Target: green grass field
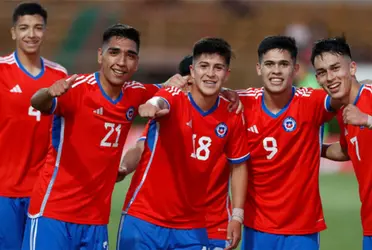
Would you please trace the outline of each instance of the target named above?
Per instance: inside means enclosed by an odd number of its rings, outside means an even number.
[[[362,234],[359,213],[360,205],[356,180],[354,175],[350,174],[326,174],[321,176],[320,181],[321,191],[325,217],[329,229],[320,234],[321,250],[357,250],[362,249],[361,243],[362,239]],[[129,183],[129,178],[116,186],[113,196],[111,215],[111,221],[109,225],[109,229],[110,249],[115,249],[116,238],[123,202]]]

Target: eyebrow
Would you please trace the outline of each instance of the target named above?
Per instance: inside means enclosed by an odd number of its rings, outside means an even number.
[[[337,62],[333,64],[328,67],[328,68],[332,68],[339,65],[341,63]],[[324,71],[327,70],[323,67],[324,68],[320,68],[316,69],[316,72]]]
[[[113,47],[109,47],[107,50],[115,52],[120,52],[120,48]],[[127,53],[130,54],[138,55],[138,53],[136,51],[132,50],[128,50]]]

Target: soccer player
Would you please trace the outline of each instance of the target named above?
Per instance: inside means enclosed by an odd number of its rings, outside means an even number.
[[[109,220],[111,197],[124,144],[131,124],[137,112],[138,106],[144,103],[158,91],[158,87],[150,84],[144,85],[133,81],[129,81],[137,69],[139,59],[140,37],[139,33],[135,28],[121,24],[117,24],[110,27],[104,32],[102,47],[98,49],[98,62],[100,66],[99,71],[91,74],[72,75],[69,79],[55,82],[51,87],[41,89],[30,99],[33,107],[46,114],[54,114],[51,145],[43,168],[34,188],[30,204],[23,249],[54,250],[79,249],[108,249],[107,225]]]
[[[40,56],[40,48],[43,42],[46,31],[47,17],[47,12],[42,6],[36,3],[22,3],[16,7],[13,13],[13,25],[11,29],[12,40],[15,40],[16,48],[12,54],[0,58],[0,149],[1,153],[0,162],[0,248],[13,250],[21,248],[26,220],[29,201],[33,186],[40,169],[44,162],[49,143],[49,129],[51,125],[51,117],[42,116],[40,112],[30,106],[31,96],[40,88],[49,86],[53,82],[66,76],[66,71],[63,67]]]
[[[231,216],[230,200],[229,193],[229,178],[230,170],[226,165],[228,164],[225,156],[223,155],[217,162],[216,166],[213,168],[212,173],[209,179],[208,190],[206,201],[207,210],[206,217],[206,225],[209,241],[208,250],[214,250],[223,249],[229,244],[226,240],[228,223]],[[146,128],[144,133],[133,148],[130,148],[124,156],[122,163],[122,168],[126,169],[126,175],[130,173],[136,169],[144,149],[144,140],[146,139],[148,127]],[[192,56],[186,56],[180,63],[178,69],[180,76],[190,76],[190,65],[192,65]],[[121,181],[124,177],[122,175]]]
[[[232,243],[227,249],[235,248],[239,242],[246,187],[247,170],[244,162],[249,158],[248,146],[245,142],[245,129],[241,115],[228,113],[227,109],[229,102],[219,96],[221,85],[225,83],[228,77],[231,53],[230,45],[222,39],[214,38],[207,38],[199,40],[195,45],[193,51],[193,63],[191,70],[193,81],[190,92],[186,95],[179,89],[173,87],[161,90],[145,104],[140,106],[139,110],[140,116],[154,118],[149,124],[143,153],[137,169],[134,175],[124,203],[118,238],[118,249],[207,249],[209,243],[205,226],[206,200],[208,181],[218,158],[225,152],[232,166],[232,185],[233,209],[232,218],[228,228],[228,236]]]
[[[370,146],[370,140],[372,140],[372,84],[361,84],[357,81],[356,76],[357,65],[352,59],[350,48],[344,37],[336,37],[318,41],[313,47],[311,59],[316,71],[316,76],[319,83],[328,93],[333,98],[340,100],[343,106],[338,115],[338,119],[340,126],[340,141],[329,146],[324,151],[324,156],[332,160],[351,160],[354,168],[359,185],[359,192],[361,203],[361,217],[363,229],[363,250],[372,250],[372,198],[371,194],[372,188],[372,162]]]
[[[294,39],[286,36],[271,36],[266,38],[259,44],[258,53],[257,73],[263,80],[263,88],[249,88],[244,91],[240,91],[240,99],[243,103],[248,129],[248,142],[252,148],[251,158],[248,162],[249,166],[247,199],[244,210],[244,228],[242,249],[249,250],[265,249],[276,250],[290,250],[294,249],[309,250],[319,250],[319,232],[326,228],[323,215],[318,183],[320,160],[320,153],[322,142],[322,124],[332,118],[334,114],[329,111],[337,106],[323,90],[292,87],[293,79],[299,67],[296,62],[297,52],[297,47]]]

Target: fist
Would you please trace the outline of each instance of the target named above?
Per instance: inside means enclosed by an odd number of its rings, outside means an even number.
[[[367,125],[368,121],[368,115],[360,111],[355,105],[349,104],[344,108],[343,113],[343,120],[345,124],[349,124],[357,126],[363,126]]]
[[[149,103],[145,103],[147,104],[140,105],[138,111],[140,116],[145,118],[149,118],[151,119],[163,116],[169,113],[169,109],[160,109],[160,108]]]
[[[180,89],[182,89],[188,85],[188,83],[190,76],[181,76],[180,74],[176,74],[171,77],[165,82],[165,86],[167,87],[171,86],[176,87]]]
[[[65,79],[61,79],[55,82],[53,85],[48,88],[48,92],[51,97],[57,97],[62,95],[67,92],[69,88],[70,88],[77,78],[77,74],[73,75],[69,78]]]

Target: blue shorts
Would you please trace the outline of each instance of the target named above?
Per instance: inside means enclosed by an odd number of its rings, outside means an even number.
[[[363,236],[363,250],[372,250],[372,236]]]
[[[209,243],[208,250],[221,250],[225,249],[229,245],[228,241],[224,240],[216,239],[209,239]]]
[[[17,250],[21,248],[27,216],[27,212],[29,204],[29,198],[14,198],[4,197],[0,196],[0,216],[1,220],[0,227],[0,249]]]
[[[117,250],[130,250],[137,249],[146,250],[169,249],[175,250],[179,249],[186,250],[207,250],[208,240],[207,232],[205,228],[184,230],[182,229],[175,229],[162,227],[145,221],[129,215],[122,215],[119,226],[117,245]]]
[[[306,235],[280,235],[261,232],[244,226],[243,234],[243,238],[241,250],[246,250],[319,250],[319,233],[310,234]]]
[[[28,218],[27,221],[25,233],[23,241],[22,250],[62,250],[73,249],[96,250],[100,250],[109,249],[108,242],[108,234],[107,225],[91,225],[75,224],[61,221],[44,217],[37,218]]]

